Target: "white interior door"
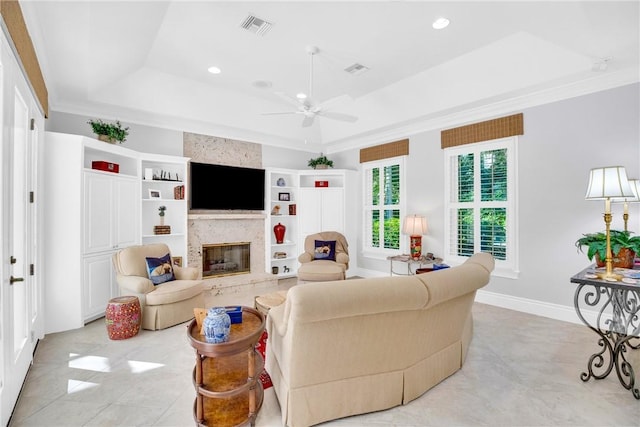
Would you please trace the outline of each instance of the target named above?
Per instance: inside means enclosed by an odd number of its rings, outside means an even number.
[[[2,124],[1,176],[3,193],[2,200],[2,254],[1,325],[2,375],[0,386],[1,403],[0,420],[3,426],[7,424],[32,360],[37,338],[41,337],[43,328],[40,312],[42,302],[35,264],[38,252],[37,237],[37,211],[35,201],[32,195],[37,185],[38,129],[42,127],[43,118],[32,122],[32,117],[42,117],[37,110],[34,99],[13,57],[9,56],[3,38],[1,72],[2,110],[0,115]]]

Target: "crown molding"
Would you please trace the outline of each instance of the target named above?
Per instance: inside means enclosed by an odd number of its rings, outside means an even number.
[[[640,70],[637,66],[614,72],[609,72],[580,80],[566,83],[558,86],[508,98],[480,105],[474,104],[452,110],[439,112],[408,121],[400,124],[350,137],[346,137],[340,140],[324,143],[324,151],[329,154],[368,146],[405,138],[411,135],[434,130],[441,130],[512,113],[528,108],[560,101],[640,82]]]

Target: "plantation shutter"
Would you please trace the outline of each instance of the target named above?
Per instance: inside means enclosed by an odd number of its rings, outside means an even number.
[[[400,207],[401,197],[401,160],[390,160],[379,162],[372,162],[363,167],[364,177],[364,205],[365,247],[376,249],[399,249],[400,231],[400,221],[401,211]]]
[[[469,256],[478,251],[488,252],[498,259],[504,260],[506,256],[506,224],[508,200],[507,191],[508,180],[507,149],[502,149],[471,152],[453,156],[449,158],[451,172],[450,177],[450,224],[454,226],[449,229],[451,242],[456,242],[453,248],[456,256]],[[478,200],[477,194],[481,195]]]

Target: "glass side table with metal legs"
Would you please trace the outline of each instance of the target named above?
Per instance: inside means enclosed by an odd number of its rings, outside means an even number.
[[[386,257],[389,261],[390,265],[390,276],[399,275],[412,275],[416,274],[416,269],[421,268],[428,265],[439,264],[443,261],[441,258],[434,257],[430,257],[423,255],[418,258],[413,258],[409,255],[398,255]],[[403,263],[406,265],[407,271],[406,273],[402,272],[398,272],[394,270],[394,262]]]
[[[640,352],[640,280],[632,279],[626,279],[626,283],[622,281],[608,281],[596,278],[594,268],[590,267],[582,271],[571,278],[571,282],[578,284],[574,297],[574,305],[578,316],[582,322],[600,337],[597,342],[600,350],[589,357],[587,367],[587,372],[582,372],[580,378],[586,382],[591,378],[598,379],[605,379],[614,369],[620,382],[625,389],[630,390],[636,399],[640,399],[640,391],[636,382],[635,372],[630,360],[631,352]],[[591,308],[597,309],[598,313],[595,322],[589,322],[585,317],[583,312]],[[640,366],[635,366],[636,370],[640,371]]]

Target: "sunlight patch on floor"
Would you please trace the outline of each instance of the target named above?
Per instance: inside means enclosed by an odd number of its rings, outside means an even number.
[[[99,384],[90,382],[81,381],[73,380],[69,380],[67,388],[67,394],[71,394],[80,392],[88,390],[99,386]]]
[[[69,361],[68,367],[78,369],[89,370],[99,372],[111,372],[111,366],[108,358],[104,357],[96,356],[83,356]]]
[[[142,373],[163,367],[166,365],[162,364],[149,362],[135,361],[127,361],[128,364],[132,373]]]

